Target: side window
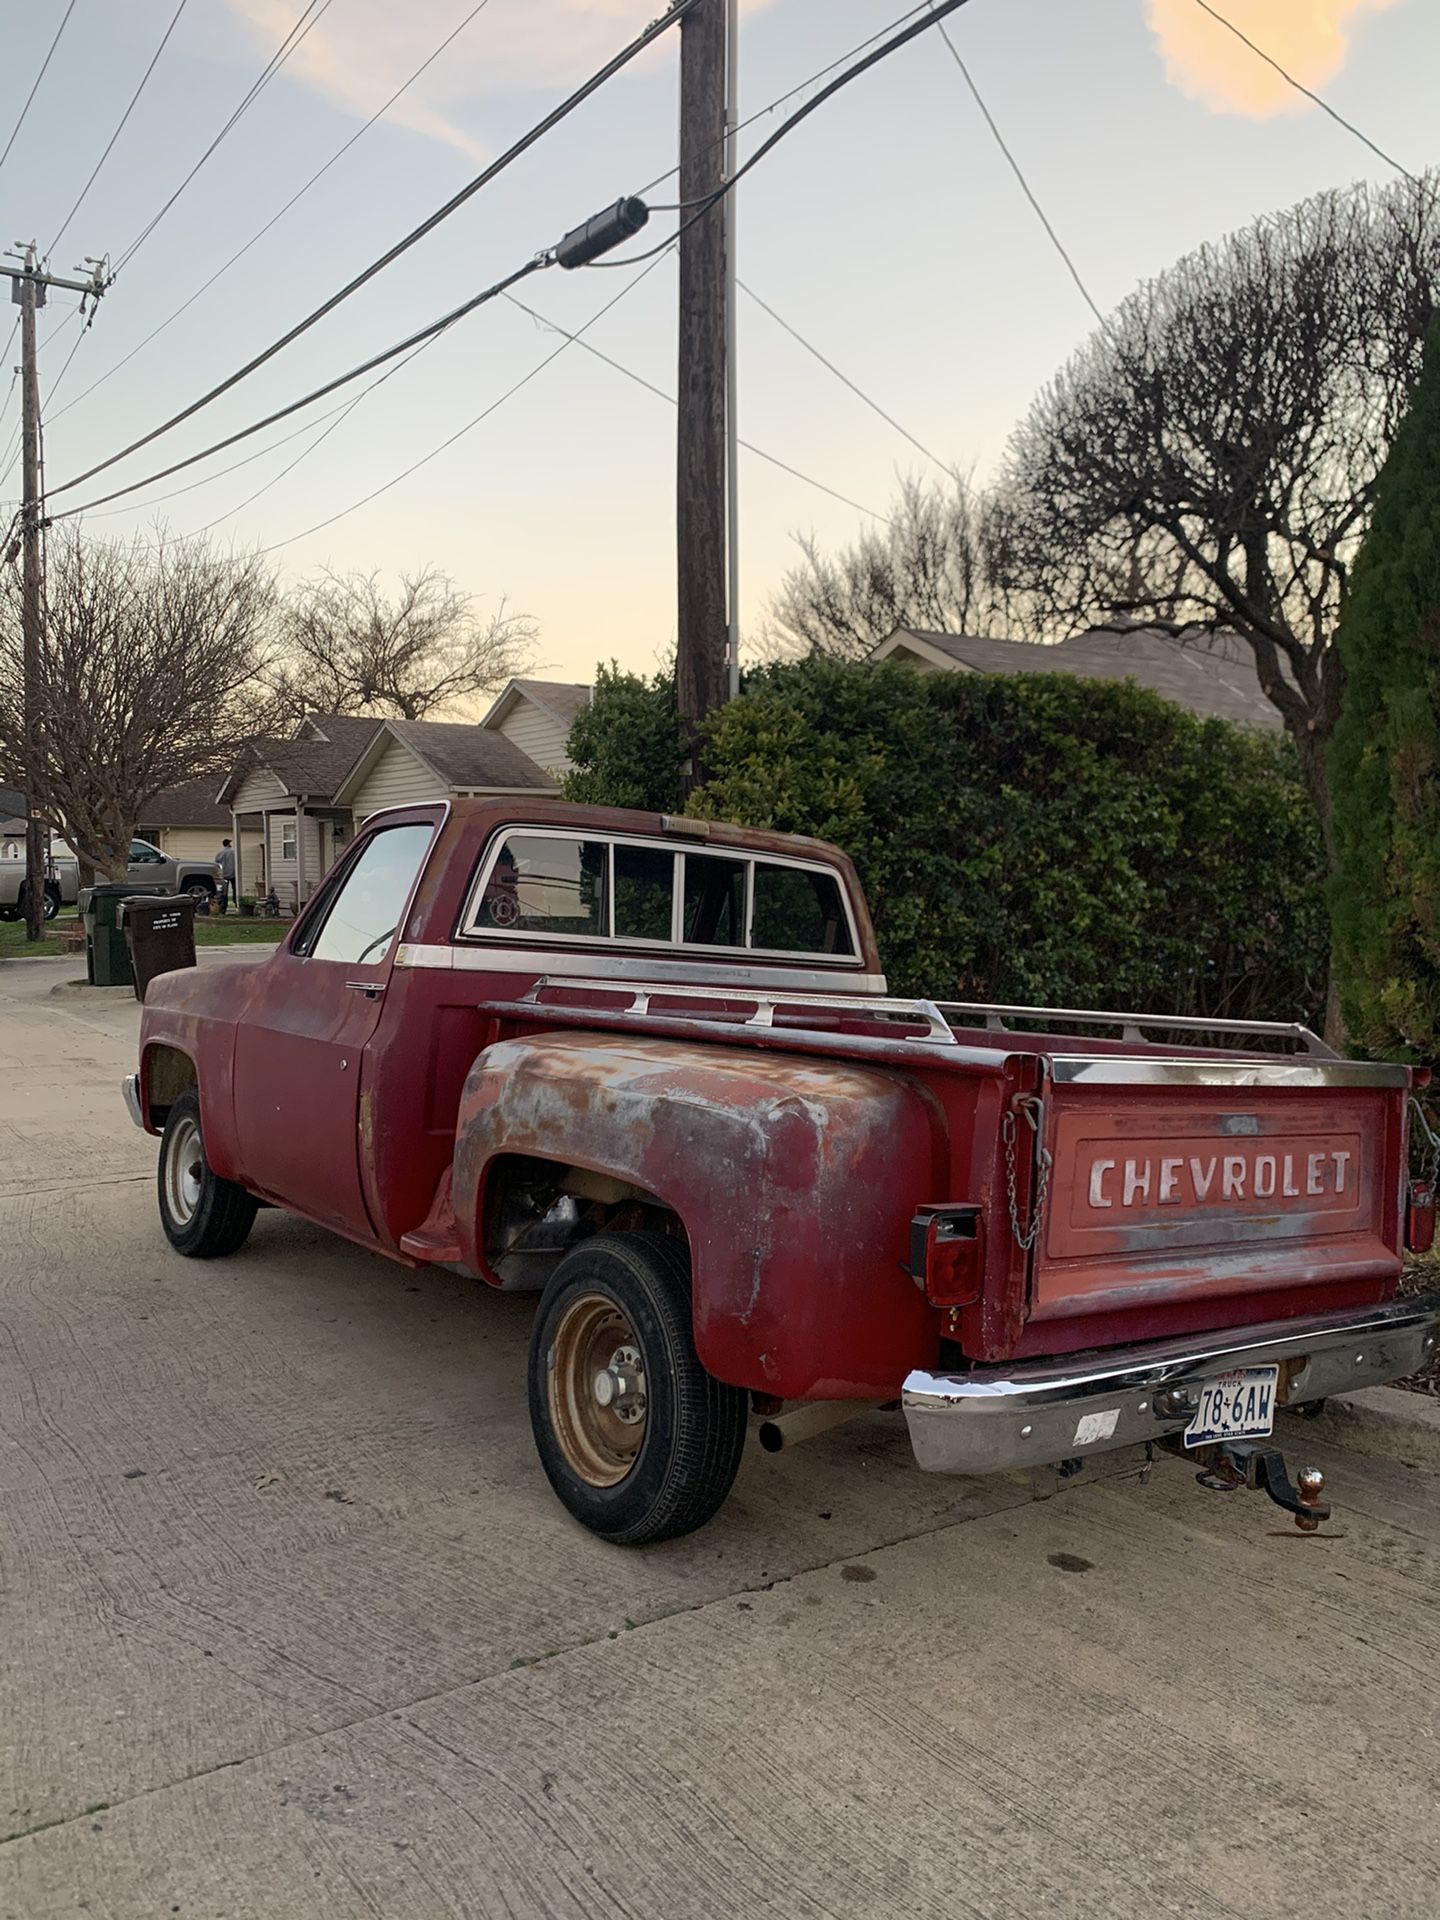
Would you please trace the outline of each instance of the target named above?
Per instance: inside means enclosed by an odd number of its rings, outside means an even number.
[[[129,860],[130,865],[162,862],[164,857],[160,851],[137,839],[131,841]]]
[[[687,852],[684,871],[683,938],[687,944],[741,947],[746,943],[744,922],[746,861]]]
[[[853,948],[838,880],[834,875],[757,862],[754,873],[752,947],[761,951],[851,955]]]
[[[614,929],[617,939],[671,940],[675,854],[660,849],[616,843],[614,849]]]
[[[490,865],[475,922],[477,930],[543,934],[604,936],[609,933],[607,891],[608,845],[603,842],[516,833],[507,835]]]
[[[376,963],[384,957],[398,927],[433,833],[430,823],[416,823],[379,830],[365,845],[335,893],[316,936],[308,942],[307,949],[313,958],[355,964]]]

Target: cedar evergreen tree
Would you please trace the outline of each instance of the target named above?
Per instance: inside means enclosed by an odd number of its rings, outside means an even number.
[[[1426,1064],[1440,1060],[1440,323],[1437,318],[1429,332],[1423,372],[1379,479],[1371,527],[1342,613],[1337,641],[1347,683],[1328,763],[1335,808],[1336,868],[1330,892],[1338,984],[1350,1041],[1370,1052]]]

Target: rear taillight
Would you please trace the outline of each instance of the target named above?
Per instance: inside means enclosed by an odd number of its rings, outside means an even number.
[[[978,1205],[943,1203],[920,1208],[912,1219],[909,1272],[931,1301],[939,1306],[968,1306],[980,1297],[983,1266],[983,1220]]]

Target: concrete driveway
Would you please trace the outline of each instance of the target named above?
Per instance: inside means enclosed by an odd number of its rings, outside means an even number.
[[[774,1460],[752,1447],[728,1508],[700,1536],[639,1554],[605,1548],[575,1527],[552,1498],[532,1454],[522,1378],[530,1305],[434,1272],[408,1273],[271,1212],[238,1258],[203,1267],[169,1254],[154,1217],[153,1144],[129,1127],[116,1088],[132,1054],[136,1009],[50,998],[74,963],[17,962],[0,969],[0,1727],[0,1914],[355,1920],[922,1917],[981,1920],[1433,1916],[1439,1903],[1440,1448],[1417,1427],[1387,1458],[1292,1430],[1291,1447],[1327,1468],[1340,1506],[1330,1537],[1302,1538],[1259,1496],[1205,1494],[1182,1463],[1163,1459],[1143,1486],[1129,1457],[1047,1499],[1025,1478],[977,1482],[923,1477],[911,1464],[899,1416],[876,1415]]]

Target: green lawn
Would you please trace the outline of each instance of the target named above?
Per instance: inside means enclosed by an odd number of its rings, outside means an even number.
[[[291,923],[287,920],[244,918],[232,911],[223,916],[214,914],[195,919],[196,947],[250,943],[259,945],[274,944],[285,935]],[[34,944],[26,940],[24,922],[0,921],[0,959],[30,956],[56,956],[64,952],[58,936],[62,930],[78,925],[77,916],[73,911],[65,911],[47,926],[45,935]]]

